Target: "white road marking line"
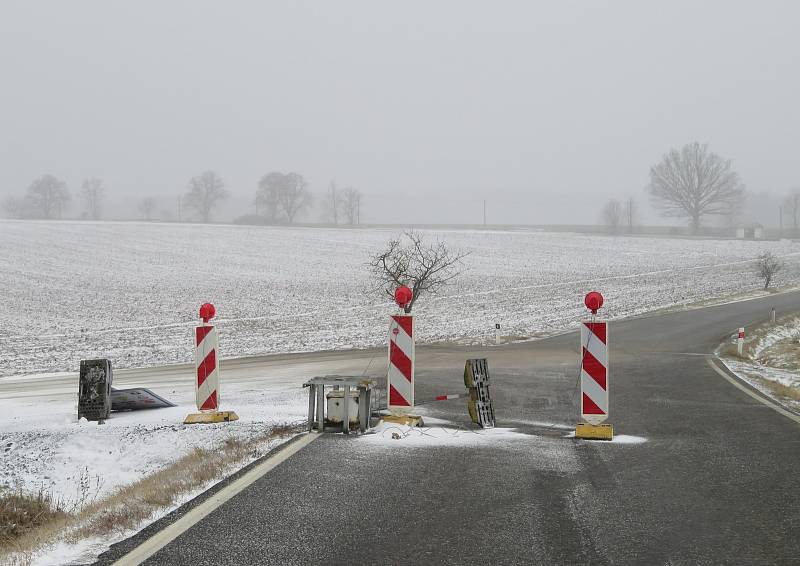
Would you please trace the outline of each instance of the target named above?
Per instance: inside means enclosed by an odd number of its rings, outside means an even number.
[[[733,385],[748,395],[786,417],[800,424],[800,417],[789,411],[777,404],[770,401],[765,398],[758,395],[746,387],[736,379],[734,379],[717,366],[712,359],[708,359],[708,364],[720,375]]]
[[[200,504],[193,508],[183,516],[154,535],[115,562],[114,566],[132,566],[139,565],[174,540],[226,502],[238,494],[273,469],[319,437],[320,433],[306,433],[303,437],[293,442]]]

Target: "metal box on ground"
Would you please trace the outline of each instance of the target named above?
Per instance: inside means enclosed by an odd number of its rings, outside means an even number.
[[[344,418],[344,390],[333,390],[327,393],[327,420],[333,423],[342,423]],[[351,389],[348,393],[349,401],[348,403],[349,423],[354,424],[359,423],[359,392]]]
[[[97,359],[93,360],[84,360],[80,361],[79,385],[78,418],[86,418],[87,420],[100,421],[108,418],[111,410],[111,398],[112,370],[111,361],[107,359]]]

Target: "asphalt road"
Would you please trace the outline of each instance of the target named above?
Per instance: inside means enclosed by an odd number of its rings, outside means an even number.
[[[735,388],[707,365],[708,354],[738,327],[767,319],[771,305],[784,312],[800,310],[800,293],[611,324],[610,416],[616,433],[647,439],[637,444],[580,441],[567,436],[577,420],[578,339],[574,333],[536,342],[466,352],[464,348],[419,348],[416,395],[421,398],[462,390],[461,374],[466,357],[487,357],[492,371],[494,406],[499,425],[521,433],[487,441],[446,445],[404,441],[373,442],[369,439],[328,433],[291,457],[152,556],[146,565],[255,564],[666,564],[800,564],[800,425]],[[423,414],[469,426],[462,400],[425,405]],[[143,535],[118,544],[99,561],[107,564],[144,540]],[[354,354],[336,354],[327,360],[344,365]],[[359,352],[357,366],[372,354]]]

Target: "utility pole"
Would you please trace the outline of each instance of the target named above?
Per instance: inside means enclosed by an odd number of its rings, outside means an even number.
[[[178,219],[178,223],[182,223],[181,210],[181,196],[179,195],[177,199],[177,205]]]
[[[783,233],[783,207],[781,204],[779,207],[779,239],[782,239]]]
[[[485,227],[487,223],[486,220],[486,200],[483,200],[483,223],[484,227]]]

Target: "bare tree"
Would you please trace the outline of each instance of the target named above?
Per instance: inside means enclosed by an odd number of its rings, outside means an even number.
[[[227,197],[227,192],[224,188],[224,184],[221,178],[213,171],[205,171],[199,176],[192,178],[189,183],[189,190],[185,197],[186,204],[192,208],[194,208],[201,217],[203,222],[210,222],[212,211],[217,202]]]
[[[792,234],[794,238],[798,238],[800,235],[800,188],[793,188],[789,193],[785,199],[783,209],[788,217],[793,230]]]
[[[744,187],[740,182],[738,175],[733,171],[730,162],[709,151],[707,145],[694,142],[679,149],[673,149],[663,157],[662,162],[650,168],[650,183],[648,189],[655,206],[663,210],[663,216],[682,217],[688,218],[693,235],[698,233],[703,216],[725,214],[732,201],[743,199]]]
[[[426,244],[421,234],[413,231],[405,231],[401,237],[390,240],[386,248],[371,258],[367,264],[376,283],[375,291],[382,290],[392,297],[396,288],[402,285],[410,287],[413,293],[411,302],[405,308],[405,313],[410,313],[417,300],[425,294],[434,294],[461,273],[456,270],[468,253],[450,250],[442,240],[432,244]]]
[[[41,218],[60,218],[70,201],[71,197],[65,183],[51,175],[46,175],[34,181],[27,190],[27,198],[33,214]]]
[[[257,190],[255,199],[257,214],[262,214],[272,222],[278,221],[278,196],[281,191],[284,184],[285,175],[279,172],[271,172],[260,179]]]
[[[627,227],[627,231],[630,235],[633,233],[637,224],[638,224],[639,218],[638,206],[635,199],[631,196],[626,199],[623,209],[623,220]]]
[[[289,173],[285,176],[285,180],[282,189],[278,195],[278,205],[289,223],[293,223],[298,213],[310,205],[312,201],[312,197],[307,188],[307,183],[302,175],[295,173]]]
[[[2,207],[8,217],[18,219],[24,218],[26,214],[26,204],[25,200],[17,197],[10,196],[3,200]]]
[[[764,280],[764,290],[768,289],[775,275],[784,268],[784,262],[770,252],[763,252],[758,258],[755,264],[757,275]]]
[[[82,192],[86,205],[87,213],[88,217],[94,220],[100,219],[102,210],[102,202],[105,196],[105,191],[102,185],[102,180],[95,178],[90,178],[83,181],[82,188]]]
[[[351,225],[355,225],[360,223],[360,213],[362,193],[359,190],[349,187],[342,191],[341,201],[342,215],[345,223]]]
[[[152,220],[153,214],[156,208],[156,199],[152,197],[146,197],[141,199],[139,203],[138,208],[140,212],[146,221]]]
[[[602,215],[604,224],[609,232],[612,234],[617,234],[623,219],[623,208],[619,201],[615,199],[610,199],[603,208]]]
[[[337,185],[334,181],[331,181],[328,192],[326,194],[322,204],[323,206],[323,220],[328,221],[332,221],[334,225],[338,225],[339,221],[342,204]]]

